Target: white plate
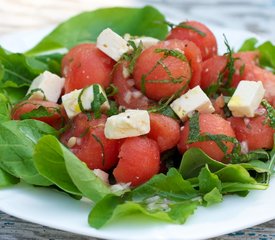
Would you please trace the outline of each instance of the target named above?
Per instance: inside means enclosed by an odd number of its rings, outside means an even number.
[[[252,191],[247,197],[243,198],[235,196],[226,196],[223,202],[208,208],[199,207],[193,216],[190,217],[184,225],[169,224],[153,220],[143,219],[137,216],[133,216],[111,224],[99,230],[89,227],[87,218],[92,205],[88,202],[75,200],[62,193],[47,189],[20,184],[4,190],[0,190],[0,210],[14,216],[36,223],[54,228],[84,235],[102,238],[123,240],[140,239],[201,239],[214,237],[246,228],[271,220],[275,218],[275,210],[274,206],[275,198],[275,178],[273,177],[269,188],[264,191]],[[29,33],[18,33],[0,39],[0,44],[7,47],[10,50],[24,50],[28,47],[34,44],[44,35],[50,30]],[[230,44],[237,49],[245,39],[255,35],[246,32],[226,29],[212,28],[219,42],[220,52],[225,51],[223,33],[225,34]]]

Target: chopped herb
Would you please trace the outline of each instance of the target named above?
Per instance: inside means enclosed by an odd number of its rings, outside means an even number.
[[[119,113],[118,108],[118,106],[116,102],[114,101],[109,101],[110,107],[110,109],[106,112],[108,113],[106,113],[108,117],[114,115],[118,114]]]
[[[110,84],[105,90],[107,96],[110,97],[116,95],[118,93],[118,89],[114,84]]]
[[[205,37],[206,35],[206,33],[193,26],[188,25],[188,22],[183,22],[177,25],[167,21],[163,22],[171,28],[176,28],[176,27],[188,29],[193,31],[199,34],[200,36]]]
[[[31,92],[24,97],[23,100],[27,100],[28,99],[36,92],[41,92],[43,95],[43,99],[41,100],[46,100],[45,94],[43,90],[40,88],[36,88],[32,90],[31,91]]]
[[[132,52],[128,52],[126,53],[122,56],[122,60],[129,62],[128,69],[129,73],[132,74],[133,72],[134,67],[138,58],[143,50],[143,45],[141,41],[138,45],[137,47],[136,45],[133,41],[129,40],[128,43],[131,47],[132,45],[133,50]]]
[[[97,143],[99,143],[100,146],[102,151],[102,164],[104,167],[105,163],[105,153],[104,146],[101,140],[100,141],[100,137],[99,139],[95,134],[91,134],[93,138],[94,138]]]
[[[235,72],[235,68],[234,64],[237,59],[233,57],[233,51],[230,47],[227,39],[225,35],[224,36],[224,42],[227,48],[227,53],[226,51],[225,56],[227,56],[227,63],[224,69],[219,73],[217,81],[209,86],[205,91],[208,96],[211,97],[215,97],[219,95],[221,93],[230,96],[232,96],[235,90],[236,89],[231,87],[233,79],[233,76]],[[243,65],[240,70],[240,74],[244,70],[245,66]],[[225,80],[225,76],[227,76],[226,82]]]
[[[234,152],[239,153],[240,151],[240,145],[237,139],[236,138],[221,134],[217,134],[203,133],[203,135],[200,134],[199,118],[199,114],[198,112],[194,112],[189,121],[189,134],[187,143],[201,142],[206,141],[214,141],[222,151],[226,154],[228,149],[228,148],[224,142],[230,142],[234,143]]]
[[[193,31],[200,35],[200,36],[205,37],[206,35],[206,33],[202,31],[195,27],[188,25],[188,23],[186,22],[182,22],[184,23],[180,23],[180,24],[176,26],[178,27],[188,29]]]
[[[47,108],[43,106],[39,106],[37,109],[33,109],[32,111],[25,113],[20,116],[20,120],[22,120],[34,118],[49,117],[53,116],[55,112],[60,111],[56,108]],[[50,109],[52,110],[54,111],[50,111]]]
[[[157,105],[152,107],[148,109],[149,112],[158,113],[163,113],[168,111],[169,113],[168,117],[169,116],[178,119],[177,114],[176,116],[172,108],[170,112],[169,105],[174,99],[175,99],[179,97],[182,93],[188,86],[189,82],[188,80],[184,86],[183,86],[176,92],[167,99],[168,98],[162,99],[160,100]],[[172,111],[173,113],[172,115],[171,112]],[[166,115],[168,114],[164,114],[162,115]]]
[[[187,58],[186,57],[181,51],[174,49],[161,49],[159,48],[154,50],[156,51],[154,52],[159,53],[164,53],[164,57],[167,58],[165,57],[171,56],[179,59],[185,62],[187,62]]]
[[[261,103],[261,105],[265,108],[267,112],[267,116],[269,121],[268,121],[270,128],[271,126],[274,130],[275,128],[275,110],[271,104],[269,104],[267,100],[263,99]]]
[[[101,113],[100,108],[101,110],[101,105],[107,100],[105,96],[104,96],[102,92],[100,92],[100,88],[99,85],[95,84],[94,86],[93,84],[93,90],[94,98],[91,104],[91,109],[94,114],[94,116],[96,119],[101,117]]]
[[[175,84],[183,82],[184,78],[185,80],[187,78],[185,76],[173,77],[173,76],[167,65],[163,62],[163,60],[170,56],[173,57],[174,57],[184,62],[188,62],[186,57],[181,51],[173,49],[155,49],[155,52],[158,53],[163,53],[163,57],[161,57],[151,69],[148,73],[142,75],[141,80],[141,91],[145,96],[146,92],[146,82],[151,83],[165,83],[163,84],[169,83],[173,83]],[[167,79],[148,80],[146,79],[158,66],[162,66],[162,67],[165,71],[167,74],[169,78]],[[188,78],[188,82],[190,81]]]
[[[226,55],[228,59],[228,61],[226,67],[226,69],[229,71],[226,83],[224,83],[224,88],[229,88],[231,86],[233,78],[233,76],[235,72],[234,61],[235,63],[236,58],[233,57],[233,51],[230,47],[227,39],[225,35],[223,35],[224,37],[224,42],[227,48],[227,52]]]
[[[190,131],[189,129],[188,143],[190,143],[198,141],[198,139],[200,135],[199,117],[199,113],[198,112],[194,112],[194,113],[190,119],[189,125],[190,127],[189,126]]]

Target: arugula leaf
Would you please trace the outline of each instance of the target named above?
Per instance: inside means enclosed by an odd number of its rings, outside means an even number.
[[[95,202],[99,201],[106,195],[111,193],[110,188],[88,168],[86,164],[78,159],[76,156],[65,147],[53,136],[48,135],[41,138],[38,142],[36,146],[34,155],[35,165],[40,173],[66,192],[82,196],[82,195],[90,199]]]
[[[125,8],[119,7],[98,9],[94,11],[82,13],[72,18],[61,24],[32,49],[27,52],[27,55],[39,55],[44,52],[60,49],[69,49],[80,43],[89,42],[95,42],[100,32],[108,27],[120,35],[127,33],[134,36],[136,35],[140,36],[144,35],[162,39],[166,37],[168,30],[167,25],[158,23],[164,22],[164,16],[156,9],[150,6],[147,6],[142,8]]]
[[[43,135],[48,134],[57,135],[57,131],[48,125],[42,122],[34,120],[25,120],[23,121],[7,121],[0,124],[0,166],[3,170],[12,175],[25,181],[30,184],[45,186],[51,185],[51,182],[46,179],[40,175],[34,165],[33,158],[33,153],[34,147],[37,142]]]
[[[169,199],[174,200],[188,200],[194,198],[199,194],[197,192],[188,181],[184,180],[179,172],[174,168],[170,168],[167,175],[161,174],[156,175],[147,182],[133,190],[131,193],[132,198],[136,201],[141,201],[156,195]]]
[[[275,61],[274,57],[275,53],[275,45],[274,45],[269,41],[267,41],[259,45],[258,42],[259,41],[255,38],[250,38],[245,41],[239,50],[240,51],[249,51],[258,50],[260,53],[260,65],[264,67],[268,67],[273,69],[273,72],[275,69]]]
[[[3,187],[5,187],[19,183],[20,179],[15,177],[12,175],[8,173],[2,169],[0,167],[0,190]]]
[[[220,190],[215,187],[211,191],[206,194],[205,194],[203,198],[206,203],[206,206],[209,206],[214,204],[219,203],[223,201],[223,196],[220,191]]]
[[[204,164],[208,164],[209,169],[213,172],[214,172],[221,169],[225,167],[226,165],[211,158],[201,150],[197,148],[190,148],[183,155],[179,169],[179,171],[184,178],[186,179],[198,176],[201,169],[206,165]]]
[[[117,221],[123,216],[128,216],[134,214],[140,214],[164,221],[179,223],[184,223],[186,220],[202,202],[198,200],[193,200],[200,195],[191,185],[188,181],[183,180],[183,179],[176,169],[171,168],[167,174],[168,175],[160,174],[155,176],[146,183],[123,196],[108,195],[96,204],[89,214],[89,224],[95,228],[99,228],[112,221]]]
[[[208,193],[212,191],[215,187],[219,192],[222,189],[221,182],[217,175],[213,173],[212,174],[208,167],[207,165],[203,168],[202,168],[198,177],[199,183],[199,191],[202,193]]]

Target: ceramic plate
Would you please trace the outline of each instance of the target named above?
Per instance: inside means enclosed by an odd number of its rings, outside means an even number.
[[[209,238],[225,234],[256,225],[275,218],[275,210],[274,206],[275,198],[275,177],[272,178],[269,189],[262,191],[252,191],[248,196],[244,198],[236,196],[226,196],[223,202],[208,208],[200,207],[187,221],[184,225],[169,224],[153,220],[144,219],[139,216],[132,216],[117,222],[111,224],[99,230],[94,229],[89,226],[87,220],[89,212],[92,206],[88,201],[78,201],[73,199],[62,193],[51,190],[21,184],[0,191],[0,210],[14,216],[36,223],[62,230],[94,237],[109,239],[129,240],[138,239],[190,239],[200,239]],[[46,30],[29,33],[17,33],[0,39],[0,44],[6,47],[10,50],[25,50],[34,44],[50,30]],[[231,46],[238,48],[246,38],[254,36],[248,32],[226,29],[212,28],[218,40],[220,52],[225,51],[223,34],[225,34]]]

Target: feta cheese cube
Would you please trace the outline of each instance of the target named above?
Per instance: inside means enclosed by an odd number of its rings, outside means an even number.
[[[27,95],[31,93],[30,99],[39,99],[43,100],[45,97],[47,101],[57,102],[61,94],[62,90],[64,86],[65,79],[64,78],[60,78],[59,76],[48,71],[45,71],[33,80],[31,85],[29,89],[28,90]],[[34,90],[38,89],[37,90],[37,91]]]
[[[254,117],[255,113],[255,111],[259,106],[264,96],[265,92],[265,90],[261,81],[254,81],[242,80],[238,85],[233,95],[228,103],[228,107],[232,113],[233,116],[238,117]]]
[[[146,36],[140,37],[133,37],[129,34],[125,34],[124,37],[125,40],[128,41],[130,40],[134,42],[137,47],[140,43],[141,42],[143,46],[143,49],[146,49],[158,43],[159,41],[159,39],[154,38]]]
[[[126,110],[125,112],[109,117],[106,122],[104,131],[106,138],[111,139],[118,139],[143,135],[149,133],[150,129],[150,121],[149,114],[147,111],[143,110]]]
[[[101,106],[101,111],[105,111],[109,109],[110,107],[107,97],[105,92],[101,86],[97,84],[95,84],[83,89],[75,90],[69,93],[62,96],[62,102],[68,117],[71,118],[75,117],[77,115],[81,112],[81,107],[79,103],[80,102],[84,110],[91,110],[91,103],[93,102],[94,98],[94,87],[98,87],[99,93],[102,93],[106,100]]]
[[[175,100],[170,104],[170,106],[173,110],[179,117],[180,119],[185,120],[192,112],[196,110],[201,113],[211,113],[215,111],[215,110],[210,100],[200,87],[201,86],[197,86],[192,89],[191,89],[183,95]]]
[[[96,47],[99,49],[114,60],[117,61],[121,58],[123,54],[133,49],[129,46],[126,40],[125,40],[119,35],[113,31],[109,28],[107,28],[100,33],[97,39]]]

